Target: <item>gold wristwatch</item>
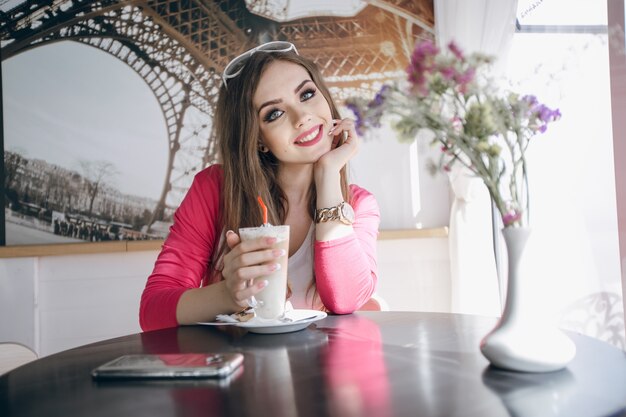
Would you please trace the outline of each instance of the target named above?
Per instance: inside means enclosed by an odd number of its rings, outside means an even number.
[[[338,205],[333,207],[328,208],[316,209],[315,222],[320,223],[330,221],[339,221],[344,224],[349,225],[353,224],[355,216],[354,211],[351,205],[344,201]]]

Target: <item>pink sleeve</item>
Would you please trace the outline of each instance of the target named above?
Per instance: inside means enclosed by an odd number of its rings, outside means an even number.
[[[327,309],[336,314],[346,314],[354,312],[369,300],[375,289],[377,281],[377,265],[376,246],[380,217],[378,205],[373,195],[359,187],[351,184],[352,199],[351,203],[355,212],[354,233],[336,240],[315,242],[315,276],[317,288],[322,302]]]
[[[219,201],[221,190],[222,174],[221,167],[214,165],[198,173],[184,199],[174,215],[174,221],[156,261],[152,274],[149,276],[141,298],[139,318],[142,329],[147,330],[177,326],[176,311],[179,298],[188,289],[200,287],[210,263],[219,232]]]

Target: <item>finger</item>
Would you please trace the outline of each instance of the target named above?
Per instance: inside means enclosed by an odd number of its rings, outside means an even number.
[[[238,288],[245,286],[248,281],[261,277],[269,275],[276,271],[281,269],[281,264],[277,262],[270,262],[264,264],[242,267],[236,270],[232,275],[230,279],[233,287]]]
[[[250,298],[258,294],[265,288],[268,286],[269,282],[267,279],[260,279],[253,283],[253,285],[249,286],[247,290],[251,292]]]
[[[345,119],[338,120],[334,119],[332,122],[333,125],[329,131],[330,134],[333,134],[330,132],[336,132],[336,131],[348,129],[354,126],[354,120],[349,118],[345,118]]]
[[[243,306],[247,306],[247,300],[261,292],[268,284],[268,280],[261,279],[254,281],[254,284],[239,291],[236,291],[233,298],[239,304]]]
[[[240,265],[245,266],[257,265],[271,262],[276,262],[280,258],[284,257],[288,253],[283,249],[266,249],[266,250],[243,253],[240,257]]]
[[[349,143],[353,138],[357,138],[356,129],[353,119],[344,119],[337,124],[329,131],[329,135],[333,135],[333,147],[339,146],[345,143]]]
[[[257,266],[244,268],[240,268],[234,271],[226,277],[225,276],[226,286],[231,296],[235,301],[239,301],[247,297],[237,295],[241,292],[245,291],[249,288],[255,286],[259,282],[264,280],[267,275],[271,274],[275,270],[280,269],[280,265],[263,265],[261,266]]]
[[[241,253],[236,256],[233,256],[234,250],[224,256],[224,262],[225,266],[222,275],[225,277],[233,276],[240,280],[244,280],[269,273],[281,267],[277,264],[279,259],[287,255],[287,252],[283,249],[277,249],[275,248],[258,251]],[[262,266],[267,267],[264,269],[244,269],[256,266]],[[258,275],[252,275],[256,273]]]
[[[239,258],[245,253],[269,249],[276,243],[277,239],[275,238],[268,238],[264,237],[251,240],[243,241],[242,242],[238,235],[236,238],[227,232],[226,238],[231,240],[234,244],[235,241],[239,242],[225,255],[224,260],[225,270],[228,263],[232,270],[245,265],[242,265]]]
[[[356,126],[353,120],[347,118],[344,124],[345,127],[343,131],[344,135],[344,139],[343,143],[358,146],[358,135],[356,131]]]
[[[352,153],[356,146],[358,146],[358,141],[354,139],[356,136],[356,132],[352,130],[342,130],[339,135],[335,136],[333,140],[333,144],[335,144],[332,149],[345,149],[346,154],[348,153]]]
[[[233,249],[241,241],[239,237],[234,231],[230,230],[229,229],[226,233],[226,242],[229,248],[229,249]]]
[[[332,121],[332,125],[329,130],[328,135],[330,136],[337,135],[338,127],[341,124],[342,120],[334,119]]]

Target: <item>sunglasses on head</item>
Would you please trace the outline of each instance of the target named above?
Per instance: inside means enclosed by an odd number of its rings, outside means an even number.
[[[272,41],[267,43],[260,45],[245,52],[230,61],[223,71],[222,78],[225,86],[227,87],[227,80],[237,77],[240,74],[248,59],[257,52],[286,52],[293,51],[298,54],[296,47],[292,43],[284,41]]]

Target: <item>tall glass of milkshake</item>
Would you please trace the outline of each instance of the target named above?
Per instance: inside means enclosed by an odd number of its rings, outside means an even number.
[[[257,303],[255,309],[255,313],[257,317],[270,320],[279,318],[284,316],[287,291],[288,254],[289,250],[289,235],[290,229],[288,225],[275,226],[268,224],[259,227],[239,228],[239,234],[242,241],[256,239],[260,237],[273,237],[277,239],[273,249],[284,249],[286,255],[278,259],[281,268],[269,274],[257,278],[254,280],[267,280],[268,284],[264,289],[255,296]]]

